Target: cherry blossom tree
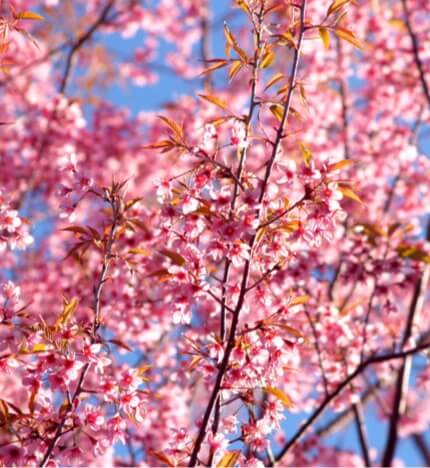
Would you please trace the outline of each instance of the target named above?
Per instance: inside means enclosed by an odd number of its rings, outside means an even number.
[[[403,454],[398,447],[409,438],[424,465],[430,465],[430,451],[426,437],[430,422],[430,305],[427,294],[430,272],[430,3],[426,0],[239,0],[223,2],[204,0],[0,0],[0,86],[2,91],[0,155],[0,462],[1,466],[401,466]],[[105,96],[119,85],[129,90],[140,112],[130,112],[130,102],[112,103]],[[160,107],[151,110],[136,98],[139,88],[160,94]],[[343,434],[351,426],[358,442],[352,447],[334,443],[332,434]],[[169,77],[179,88],[169,94],[164,83]]]

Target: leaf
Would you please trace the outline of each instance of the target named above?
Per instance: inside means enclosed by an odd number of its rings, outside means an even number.
[[[38,391],[40,387],[38,386],[40,385],[34,385],[31,392],[28,403],[28,406],[30,413],[34,413],[35,407],[35,402]]]
[[[319,30],[319,34],[323,42],[325,48],[328,49],[330,48],[330,34],[328,29],[324,27],[320,27]]]
[[[1,425],[3,425],[8,422],[9,416],[9,409],[7,404],[4,400],[0,399],[0,417],[1,417],[0,421]]]
[[[304,143],[300,143],[300,147],[302,154],[303,159],[306,166],[309,166],[313,158],[312,152],[311,151]]]
[[[338,189],[344,196],[353,200],[361,204],[364,202],[361,199],[351,188],[339,185],[338,184]]]
[[[408,30],[403,20],[397,18],[393,18],[387,21],[392,26],[402,31]]]
[[[64,300],[63,310],[56,322],[55,325],[56,329],[62,325],[66,325],[76,310],[79,303],[79,302],[78,298],[74,298],[70,301],[68,301],[65,297]]]
[[[171,140],[161,140],[161,141],[147,145],[143,146],[142,148],[143,150],[154,149],[159,149],[164,150],[161,152],[165,152],[170,151],[178,145],[173,141]]]
[[[344,159],[346,160],[341,160],[335,163],[329,164],[328,167],[328,172],[333,172],[342,169],[351,165],[355,163],[355,161],[348,159]]]
[[[240,455],[240,451],[227,451],[222,458],[217,464],[217,468],[223,468],[234,467],[234,466],[238,460]]]
[[[235,51],[243,61],[247,63],[248,59],[247,55],[244,51],[244,50],[240,48],[235,38],[229,28],[228,28],[227,24],[224,24],[224,33],[227,41],[228,47],[232,47]]]
[[[264,90],[266,91],[275,84],[279,81],[283,79],[285,76],[285,75],[281,73],[277,73],[270,79],[266,86]]]
[[[352,0],[334,0],[327,10],[327,12],[326,16],[328,16],[342,8],[345,5],[351,1]]]
[[[201,72],[201,76],[202,75],[208,74],[218,69],[225,67],[228,63],[228,61],[224,59],[220,59],[213,63],[207,68]]]
[[[146,257],[150,255],[150,253],[148,250],[140,248],[133,248],[128,251],[129,254],[138,255],[142,255]]]
[[[37,353],[38,352],[43,352],[47,350],[47,345],[44,343],[38,343],[34,345],[33,346],[31,352]]]
[[[183,140],[184,135],[182,127],[170,118],[163,116],[158,116],[158,118],[162,120],[175,134],[179,140]]]
[[[280,231],[294,232],[300,228],[301,226],[301,221],[299,220],[290,220],[290,221],[283,223],[279,226]]]
[[[164,249],[163,250],[159,250],[160,253],[168,257],[175,264],[179,266],[183,266],[186,262],[186,260],[178,253],[170,250]]]
[[[363,49],[364,45],[362,41],[356,37],[354,33],[351,31],[347,29],[338,26],[334,31],[337,36],[342,39],[345,40],[350,43],[356,47],[360,49]]]
[[[275,117],[281,122],[282,122],[284,111],[284,107],[279,104],[275,104],[270,106],[270,110]]]
[[[22,11],[24,12],[20,12],[14,15],[15,19],[34,20],[44,20],[44,17],[36,13],[29,11]]]
[[[310,299],[310,297],[306,295],[302,295],[304,296],[297,296],[292,299],[291,300],[288,305],[290,307],[298,305],[302,305],[307,303]]]
[[[415,246],[403,244],[396,249],[400,257],[414,260],[423,262],[430,265],[430,254],[427,252]]]
[[[298,330],[288,325],[284,324],[280,322],[272,322],[274,323],[269,323],[269,325],[279,327],[286,331],[292,335],[297,338],[303,338],[303,334]]]
[[[239,60],[234,60],[230,68],[229,73],[229,80],[232,80],[240,70],[242,67],[242,62]]]
[[[272,51],[274,50],[268,50],[264,55],[260,64],[260,67],[263,69],[270,67],[273,63],[275,59],[275,53]]]
[[[73,232],[79,234],[88,235],[87,229],[80,226],[70,226],[60,230],[65,231]]]
[[[133,352],[133,350],[125,343],[119,339],[111,339],[107,341],[113,344],[130,352]]]
[[[150,455],[155,457],[159,460],[164,463],[168,466],[172,467],[176,465],[169,457],[169,456],[163,453],[164,452],[152,451],[152,450],[148,452]]]
[[[251,10],[250,10],[248,5],[245,0],[236,0],[236,3],[238,7],[242,9],[245,13],[251,16],[252,16],[252,14]]]
[[[291,32],[288,31],[276,36],[280,39],[279,44],[282,45],[286,45],[291,48],[297,48],[296,41],[295,43],[294,37]]]
[[[294,406],[293,403],[289,397],[281,390],[277,388],[271,387],[265,387],[264,390],[265,392],[270,394],[274,396],[280,400],[287,408],[291,408]]]
[[[226,102],[219,98],[215,96],[211,95],[199,94],[199,97],[219,107],[224,110],[228,110],[228,105]]]

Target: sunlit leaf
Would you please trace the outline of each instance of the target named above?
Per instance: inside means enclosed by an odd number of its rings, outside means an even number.
[[[285,77],[285,75],[281,73],[277,73],[270,79],[266,85],[265,90],[266,91],[275,84],[281,80]]]
[[[279,104],[274,104],[270,106],[270,110],[275,117],[281,122],[282,122],[284,111],[284,107]]]
[[[108,342],[113,344],[130,352],[134,352],[133,351],[126,343],[125,344],[122,340],[118,339],[112,339],[108,340]]]
[[[342,8],[345,5],[349,3],[350,3],[351,0],[334,0],[328,8],[326,16],[328,16]]]
[[[309,166],[313,158],[312,152],[311,151],[304,143],[300,143],[300,147],[302,154],[303,160],[306,165]]]
[[[42,16],[34,12],[28,11],[25,11],[17,13],[14,15],[16,19],[33,20],[42,20],[45,18]]]
[[[261,61],[260,66],[263,69],[270,67],[273,63],[275,59],[275,53],[272,51],[274,50],[268,50],[264,55]]]
[[[356,47],[360,49],[363,49],[364,45],[362,41],[358,38],[357,38],[353,32],[347,29],[338,26],[334,31],[337,36],[342,39],[345,40],[350,43]]]
[[[274,396],[280,400],[287,408],[291,408],[294,406],[293,403],[289,397],[281,390],[277,388],[271,387],[265,387],[264,390],[265,392],[270,394]]]
[[[239,60],[234,60],[230,68],[229,73],[229,80],[232,80],[240,70],[242,67],[242,62]]]
[[[179,266],[183,266],[186,262],[186,260],[178,253],[170,250],[164,249],[159,251],[162,254],[166,256],[175,264]]]
[[[215,60],[217,61],[211,64],[211,65],[201,72],[201,76],[202,75],[208,74],[218,69],[225,67],[229,62],[227,60],[223,60],[219,59],[221,60]]]
[[[141,255],[146,257],[150,255],[150,253],[148,250],[141,248],[133,248],[128,251],[129,254],[137,255]]]
[[[330,34],[328,29],[324,27],[320,27],[319,30],[319,34],[323,42],[325,48],[328,49],[330,48]]]
[[[341,160],[335,163],[329,164],[328,167],[328,172],[333,172],[339,170],[340,170],[353,164],[354,164],[354,161],[349,159],[344,159],[346,160]]]
[[[306,295],[302,295],[304,296],[297,296],[291,299],[291,300],[288,305],[291,307],[293,306],[306,304],[310,299],[310,297]]]
[[[416,246],[409,245],[403,244],[396,249],[400,257],[414,260],[426,263],[426,264],[430,264],[430,254],[427,252]]]
[[[363,203],[360,197],[349,187],[338,185],[338,189],[343,195],[343,196],[353,200],[361,204]]]
[[[184,136],[182,127],[170,118],[163,116],[158,116],[158,118],[162,120],[175,134],[180,140],[182,140]]]
[[[217,468],[225,468],[234,467],[240,456],[240,452],[238,451],[227,451],[217,465]]]
[[[226,102],[219,98],[215,96],[211,95],[199,94],[199,97],[219,107],[224,110],[228,110],[228,105]]]
[[[162,452],[153,451],[149,451],[149,454],[154,457],[158,459],[160,461],[171,467],[176,466],[176,464],[172,459],[171,461],[170,457]]]
[[[64,301],[63,310],[58,318],[56,322],[55,327],[58,327],[62,325],[66,325],[76,310],[79,303],[79,302],[78,298],[73,298],[73,299],[69,301],[65,298],[64,297]]]

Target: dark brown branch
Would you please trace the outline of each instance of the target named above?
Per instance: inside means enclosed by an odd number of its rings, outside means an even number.
[[[412,439],[417,447],[420,454],[425,464],[425,466],[430,466],[430,451],[427,443],[423,434],[412,434]]]
[[[245,262],[240,291],[237,304],[233,316],[225,351],[208,404],[204,413],[203,420],[198,433],[189,462],[189,466],[195,466],[201,446],[206,435],[208,423],[220,394],[223,379],[228,368],[230,357],[235,344],[236,332],[240,315],[245,299],[252,259],[252,254],[251,258]],[[305,14],[307,0],[304,0],[300,10],[300,28],[297,45],[294,51],[294,56],[289,83],[288,93],[284,105],[282,118],[278,129],[273,147],[272,154],[268,162],[258,202],[258,207],[257,216],[261,215],[262,204],[270,178],[282,138],[286,121],[289,115],[293,93],[295,86],[298,68],[301,52],[301,48],[304,34]],[[257,237],[257,232],[252,237],[249,243],[251,254]],[[235,185],[235,194],[238,188]],[[245,157],[240,159],[244,161]],[[255,107],[251,104],[251,108]]]
[[[65,91],[71,71],[73,59],[76,53],[86,42],[90,40],[99,27],[104,24],[110,11],[111,11],[115,3],[115,0],[110,0],[105,6],[102,11],[100,15],[94,23],[90,26],[86,32],[75,41],[73,43],[70,49],[66,59],[66,65],[60,85],[59,90],[62,94]]]
[[[398,438],[398,428],[400,417],[405,408],[405,398],[409,381],[411,363],[411,359],[405,359],[398,373],[395,390],[393,411],[390,417],[388,435],[382,461],[383,466],[390,466],[395,454]],[[419,317],[424,304],[425,294],[429,280],[430,268],[427,264],[422,276],[416,285],[412,301],[410,307],[402,343],[405,343],[411,335],[414,323]],[[429,87],[425,78],[424,68],[419,53],[419,46],[417,37],[412,27],[410,15],[407,4],[407,0],[402,0],[404,19],[412,45],[412,50],[415,64],[419,74],[422,90],[430,109],[430,92]],[[430,219],[428,219],[426,239],[430,241]]]
[[[407,357],[404,361],[398,371],[393,402],[393,407],[389,423],[388,435],[382,460],[382,466],[390,466],[394,457],[398,439],[398,427],[401,415],[405,411],[406,396],[408,388],[411,366],[411,358]],[[414,325],[419,318],[423,308],[430,275],[430,265],[426,265],[422,275],[415,288],[410,306],[404,333],[401,344],[402,348],[411,336]],[[430,218],[427,227],[426,239],[430,241]]]
[[[93,345],[96,341],[98,328],[100,327],[101,295],[105,282],[112,254],[112,248],[116,232],[119,214],[117,201],[113,199],[112,204],[113,215],[112,224],[106,246],[105,253],[103,257],[103,265],[98,280],[94,289],[94,301],[93,305],[94,315],[93,329],[91,337],[91,342]],[[83,386],[91,364],[87,363],[83,368],[80,374],[76,387],[65,412],[57,426],[54,436],[50,441],[42,461],[39,466],[44,467],[47,465],[58,442],[64,433],[63,429],[67,419],[75,401],[82,392]]]
[[[318,407],[281,450],[275,458],[276,462],[280,461],[286,454],[302,437],[320,417],[324,411],[342,391],[346,388],[371,365],[405,358],[416,354],[430,348],[430,344],[428,342],[407,350],[396,353],[389,353],[371,357],[358,366],[355,371],[348,375],[342,383],[331,393],[323,401]]]
[[[427,101],[429,108],[430,106],[430,90],[425,77],[424,67],[419,54],[419,45],[417,37],[412,27],[410,15],[407,4],[407,0],[402,0],[402,5],[403,9],[404,19],[412,45],[412,50],[414,58],[414,61],[418,71],[422,89]]]
[[[357,432],[361,450],[366,467],[370,467],[371,465],[367,435],[365,420],[363,409],[361,402],[359,402],[352,405]]]

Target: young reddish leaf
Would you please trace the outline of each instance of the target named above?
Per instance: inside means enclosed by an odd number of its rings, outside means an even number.
[[[297,296],[292,299],[291,300],[288,305],[291,307],[293,306],[306,304],[310,299],[310,297],[306,295],[302,295],[304,296]]]
[[[285,75],[281,73],[277,73],[272,77],[266,85],[265,87],[265,91],[266,91],[275,84],[284,78],[285,78]]]
[[[328,16],[342,8],[345,5],[351,1],[352,0],[334,0],[327,10],[326,16]]]
[[[34,12],[28,11],[25,11],[17,13],[14,15],[16,19],[33,20],[42,20],[45,18],[44,17]]]
[[[361,204],[363,203],[360,197],[349,187],[338,185],[338,189],[344,196],[353,200]]]
[[[130,352],[133,352],[133,349],[132,349],[125,343],[121,340],[119,339],[111,339],[107,341],[113,344]]]
[[[289,397],[281,390],[277,388],[271,387],[264,387],[264,391],[274,396],[280,400],[286,407],[290,409],[294,406],[293,403]]]
[[[346,160],[341,160],[335,163],[332,163],[328,165],[328,172],[333,172],[339,170],[340,170],[351,165],[355,163],[355,161],[348,159],[344,159]]]
[[[149,453],[150,455],[155,457],[159,460],[167,465],[167,466],[172,467],[176,466],[176,463],[171,460],[170,457],[162,452],[154,451],[149,451]]]
[[[228,47],[233,49],[239,56],[244,62],[248,62],[248,58],[246,53],[239,46],[236,40],[230,30],[226,24],[224,24],[224,32],[227,42]]]
[[[234,466],[238,460],[240,455],[240,451],[226,451],[221,460],[217,463],[217,468],[227,468],[234,467]]]
[[[167,117],[163,116],[158,116],[158,118],[162,120],[174,133],[178,139],[182,141],[184,137],[183,129],[181,126],[171,119]]]
[[[342,39],[345,40],[350,43],[356,47],[360,49],[363,49],[364,45],[362,41],[356,37],[354,33],[351,31],[342,27],[337,26],[334,31],[337,36]]]
[[[236,0],[236,2],[237,6],[243,10],[244,12],[250,16],[252,16],[252,13],[246,1],[244,0]]]
[[[79,303],[79,302],[78,298],[74,298],[70,301],[68,301],[65,297],[64,300],[63,310],[56,322],[55,325],[56,329],[62,325],[66,325],[76,310]]]
[[[217,60],[214,62],[207,68],[201,72],[201,76],[202,75],[208,74],[216,70],[224,67],[229,63],[228,61],[224,59],[219,59],[221,60]]]
[[[88,235],[87,229],[80,226],[70,226],[60,230],[65,231],[73,232],[78,234],[82,234],[86,236]]]
[[[140,248],[133,248],[128,251],[129,254],[137,255],[141,255],[146,257],[150,255],[150,253],[148,250]]]
[[[275,59],[275,52],[274,54],[273,50],[267,50],[262,59],[261,64],[260,62],[260,67],[263,69],[270,67],[273,63]]]
[[[270,106],[270,110],[275,117],[281,122],[283,117],[284,111],[284,107],[279,104],[275,104]]]
[[[228,105],[226,102],[219,98],[215,96],[211,95],[199,94],[199,97],[219,107],[224,110],[228,110]]]
[[[232,64],[229,71],[229,80],[232,80],[240,70],[241,69],[243,64],[242,63],[240,60],[234,60],[232,63]]]
[[[304,143],[300,143],[300,147],[302,154],[303,159],[306,166],[309,166],[313,158],[312,152],[311,151]]]
[[[423,262],[430,265],[430,254],[427,252],[415,246],[403,244],[396,249],[400,257],[414,260]]]
[[[179,266],[183,266],[186,262],[186,261],[179,253],[169,250],[165,249],[158,251],[162,254],[168,257],[175,264]]]
[[[319,34],[323,42],[325,48],[328,49],[330,48],[330,34],[328,29],[324,27],[320,27],[319,30]]]

